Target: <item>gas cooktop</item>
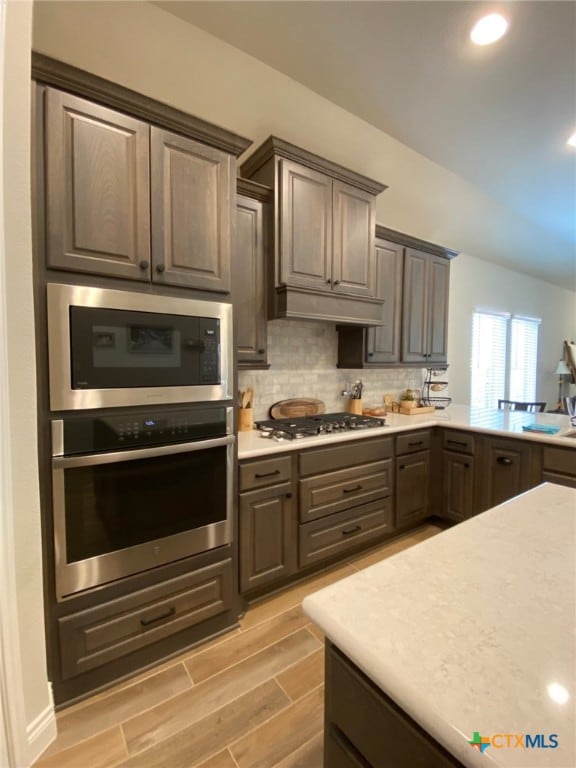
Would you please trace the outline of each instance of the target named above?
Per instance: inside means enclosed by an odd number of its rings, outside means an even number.
[[[262,437],[273,439],[278,441],[299,439],[316,436],[385,426],[385,418],[355,415],[343,412],[288,419],[278,419],[256,422],[256,426],[260,431]]]

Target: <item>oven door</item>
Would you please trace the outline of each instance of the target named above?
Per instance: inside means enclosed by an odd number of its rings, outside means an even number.
[[[53,457],[52,466],[56,584],[57,599],[62,600],[76,593],[201,552],[231,543],[233,497],[234,435],[212,439],[117,452],[67,457]]]

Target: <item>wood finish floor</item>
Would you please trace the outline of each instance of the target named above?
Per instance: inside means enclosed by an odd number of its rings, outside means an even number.
[[[322,768],[323,687],[323,635],[301,611],[301,600],[308,594],[428,538],[442,529],[427,523],[398,538],[346,560],[334,567],[250,606],[237,629],[57,713],[58,738],[35,764],[36,768]]]

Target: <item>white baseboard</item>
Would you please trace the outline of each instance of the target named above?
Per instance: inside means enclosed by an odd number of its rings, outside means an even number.
[[[56,737],[57,731],[56,717],[53,700],[52,686],[48,682],[48,691],[49,703],[41,713],[31,722],[26,726],[27,750],[27,758],[26,762],[28,766],[32,765],[46,749]]]

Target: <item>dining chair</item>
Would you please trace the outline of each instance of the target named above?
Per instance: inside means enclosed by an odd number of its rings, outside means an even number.
[[[527,402],[499,399],[498,402],[498,408],[501,410],[506,410],[525,411],[533,413],[540,412],[544,412],[546,407],[546,402]]]

